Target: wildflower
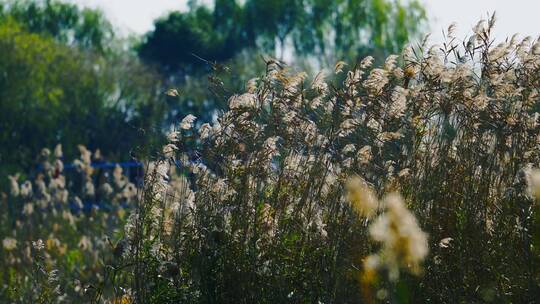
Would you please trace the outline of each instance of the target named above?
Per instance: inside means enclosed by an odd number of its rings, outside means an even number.
[[[129,201],[136,197],[137,195],[137,187],[132,183],[128,183],[124,188],[121,193],[123,197]]]
[[[257,83],[259,79],[260,78],[253,78],[249,80],[248,81],[246,85],[246,89],[248,93],[250,93],[254,94],[256,91],[257,87]]]
[[[75,196],[73,200],[78,209],[83,209],[84,205],[81,199],[77,196]]]
[[[371,67],[374,61],[374,58],[371,56],[367,56],[361,61],[360,66],[361,69],[365,69]]]
[[[392,103],[390,107],[389,113],[390,117],[397,118],[399,118],[403,116],[406,109],[406,102],[407,90],[401,87],[397,86],[394,90],[391,97]]]
[[[100,194],[106,197],[108,197],[112,194],[114,190],[110,184],[108,183],[102,183],[104,184],[100,185],[99,190]]]
[[[62,218],[73,227],[75,227],[76,218],[73,215],[69,210],[64,210],[62,213]]]
[[[354,176],[348,180],[346,185],[348,200],[351,204],[353,208],[358,214],[360,216],[369,218],[375,211],[377,207],[378,203],[377,199],[375,194],[360,177]]]
[[[536,199],[540,200],[540,169],[533,169],[528,171],[527,173],[527,177],[528,191],[531,196]]]
[[[33,214],[34,210],[34,205],[31,203],[26,203],[23,208],[23,214],[27,216],[29,216]]]
[[[84,251],[91,251],[93,247],[93,246],[92,242],[88,236],[84,235],[83,235],[80,240],[78,244],[79,248],[80,248]]]
[[[40,156],[41,157],[44,159],[46,159],[50,156],[51,152],[49,149],[45,148],[44,147],[41,151]]]
[[[364,146],[358,151],[357,156],[358,161],[362,164],[366,164],[370,162],[372,158],[372,154],[371,150],[372,150],[371,146],[367,145],[365,146]]]
[[[230,109],[242,109],[240,108],[250,109],[255,108],[257,103],[257,99],[255,95],[251,93],[244,93],[246,94],[238,95],[233,95],[229,100],[229,105]]]
[[[95,196],[95,188],[93,183],[91,179],[87,179],[84,185],[83,189],[83,193],[87,196],[91,197]]]
[[[7,251],[11,251],[15,249],[16,249],[17,245],[17,240],[13,238],[9,237],[5,238],[4,238],[2,242],[3,248]]]
[[[91,165],[91,160],[92,152],[88,150],[85,146],[81,145],[78,145],[78,149],[79,149],[81,156],[82,163],[88,166]]]
[[[54,163],[54,167],[56,171],[58,174],[62,172],[63,172],[64,168],[64,164],[63,163],[60,159],[56,159]]]
[[[345,154],[351,153],[355,151],[356,149],[355,145],[353,144],[348,144],[342,149],[342,153]]]
[[[38,239],[37,241],[32,241],[32,246],[33,246],[35,250],[40,251],[44,249],[45,248],[44,241],[43,243],[42,239]]]
[[[66,204],[68,200],[69,192],[66,190],[65,189],[58,191],[55,195],[55,199],[59,202],[63,204]]]
[[[63,157],[62,145],[61,144],[57,144],[55,147],[54,152],[54,156],[58,159]]]
[[[162,148],[162,152],[165,157],[170,158],[174,157],[175,151],[178,150],[177,146],[173,144],[167,144]]]
[[[199,133],[200,139],[204,140],[210,137],[211,131],[212,133],[212,128],[208,123],[204,123],[199,129]]]
[[[35,180],[36,192],[38,195],[42,196],[47,193],[47,188],[45,183],[43,174],[39,174]]]
[[[189,114],[185,117],[184,117],[180,123],[180,128],[186,130],[188,130],[192,128],[193,126],[193,124],[196,119],[195,115]]]
[[[119,188],[123,188],[127,181],[126,180],[125,176],[123,176],[123,169],[118,165],[116,165],[113,171],[113,178],[115,185]]]
[[[363,83],[364,87],[373,93],[377,93],[381,91],[388,82],[387,72],[386,70],[375,68],[377,69],[373,69],[368,77]]]
[[[101,160],[102,158],[101,152],[100,149],[96,149],[94,153],[93,159],[97,161]]]
[[[177,89],[169,89],[168,91],[167,89],[166,95],[173,97],[178,97],[179,95],[179,93]]]
[[[168,142],[175,143],[173,142],[178,142],[180,134],[178,131],[172,130],[174,131],[170,131],[167,135],[167,138]]]
[[[19,174],[14,174],[16,175],[8,175],[8,178],[10,182],[10,192],[11,196],[15,197],[19,196],[20,192],[20,190],[18,182]]]
[[[79,172],[83,172],[85,166],[83,162],[81,160],[77,159],[73,161],[73,165],[76,169]]]
[[[444,248],[448,248],[450,246],[450,242],[454,240],[452,239],[454,238],[449,237],[441,239],[439,243],[439,247]]]
[[[32,183],[29,181],[25,181],[21,186],[20,191],[20,195],[24,198],[28,198],[32,196],[33,192],[32,187]]]
[[[340,62],[337,62],[334,68],[335,74],[338,74],[342,72],[343,71],[343,67],[347,65],[348,64],[343,61],[338,61]]]

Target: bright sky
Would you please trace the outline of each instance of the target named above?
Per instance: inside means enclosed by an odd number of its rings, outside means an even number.
[[[441,30],[447,28],[452,22],[456,22],[458,26],[457,30],[458,38],[470,33],[471,29],[481,17],[486,18],[488,12],[497,11],[498,21],[495,30],[496,38],[502,39],[515,33],[519,33],[523,36],[531,35],[535,39],[540,33],[540,19],[538,15],[540,11],[540,0],[421,0],[426,6],[430,19],[430,30],[432,34],[432,43],[440,42],[442,38]],[[144,33],[152,29],[154,19],[161,16],[172,10],[185,10],[187,6],[187,0],[66,0],[71,2],[95,8],[101,8],[117,27],[124,33]]]
[[[495,10],[498,21],[495,26],[494,34],[496,39],[503,39],[517,33],[522,37],[529,36],[536,38],[540,35],[540,19],[538,15],[540,11],[540,0],[422,0],[426,7],[428,15],[432,19],[430,29],[432,35],[432,42],[440,42],[442,38],[441,29],[446,30],[448,26],[453,22],[457,22],[457,37],[462,37],[471,33],[472,29],[481,18],[487,19],[488,11],[491,15]]]
[[[132,32],[140,34],[147,32],[153,28],[153,20],[164,15],[168,12],[174,10],[187,10],[187,0],[64,0],[67,2],[76,3],[84,6],[101,9],[118,29],[123,33],[128,33]]]

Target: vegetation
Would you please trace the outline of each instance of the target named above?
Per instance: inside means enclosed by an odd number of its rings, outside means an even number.
[[[155,22],[155,30],[147,34],[138,51],[143,59],[158,63],[169,73],[191,74],[195,71],[209,68],[199,57],[214,62],[222,63],[247,49],[255,47],[281,59],[288,46],[292,47],[295,57],[310,57],[326,67],[339,59],[344,59],[353,61],[368,53],[376,52],[378,59],[392,52],[399,52],[409,39],[420,31],[426,14],[417,1],[411,1],[406,5],[396,2],[385,0],[332,1],[304,0],[285,1],[281,0],[245,1],[242,5],[233,0],[218,0],[212,9],[193,1],[188,12],[174,12]]]
[[[510,38],[496,45],[491,37],[496,17],[480,21],[464,42],[454,36],[454,26],[448,27],[443,45],[410,44],[400,51],[400,47],[416,29],[410,18],[422,10],[385,1],[337,1],[328,8],[315,1],[264,1],[217,1],[213,10],[192,2],[188,12],[170,14],[143,40],[136,53],[105,44],[109,29],[98,13],[55,2],[16,2],[0,6],[0,72],[0,140],[1,174],[10,173],[0,187],[0,303],[41,303],[425,303],[534,303],[540,291],[540,168],[540,81],[540,40]],[[269,56],[258,55],[253,49],[272,50],[279,58],[288,44],[300,61],[291,66]],[[97,146],[114,156],[129,157],[128,170],[106,161]],[[167,41],[185,51],[160,54]],[[163,118],[176,121],[163,140],[159,135],[168,127]],[[372,45],[357,40],[370,29]],[[308,24],[312,14],[321,14],[320,25]],[[334,55],[347,59],[325,68]],[[92,30],[80,30],[91,23],[100,34]],[[321,58],[317,65],[309,65],[310,58]],[[60,143],[53,151],[40,148]],[[297,67],[305,60],[307,73]],[[154,73],[146,64],[159,64]],[[365,50],[376,56],[362,56]]]
[[[61,141],[66,148],[65,154],[72,159],[77,153],[76,144],[84,144],[94,149],[98,147],[108,152],[111,158],[128,158],[131,150],[138,146],[150,146],[160,139],[161,127],[160,123],[165,109],[158,75],[144,65],[132,54],[111,49],[105,54],[82,48],[86,41],[94,41],[93,49],[104,43],[85,36],[78,28],[72,32],[69,27],[55,17],[57,9],[67,14],[57,2],[46,2],[48,6],[41,9],[44,15],[34,12],[36,4],[28,4],[27,13],[31,15],[25,24],[17,22],[24,16],[21,7],[15,6],[0,18],[0,76],[0,160],[3,164],[0,169],[0,175],[4,180],[7,173],[14,173],[19,168],[28,169],[43,146],[52,146]],[[77,47],[60,43],[68,37],[77,37]],[[141,130],[152,136],[143,136]],[[53,25],[46,20],[59,22]],[[70,11],[69,15],[81,17]],[[90,14],[84,10],[83,16]],[[87,22],[80,26],[86,28]],[[102,29],[96,28],[92,33]]]
[[[17,174],[9,177],[9,193],[3,193],[1,198],[0,233],[2,245],[0,252],[0,276],[2,283],[0,290],[0,302],[17,303],[89,302],[93,299],[87,294],[100,287],[104,280],[114,280],[114,272],[110,272],[108,264],[115,264],[115,245],[122,236],[122,228],[129,211],[134,206],[138,189],[136,185],[137,169],[131,178],[118,166],[110,168],[99,168],[98,164],[106,164],[99,151],[92,153],[83,146],[79,146],[80,157],[74,160],[74,166],[65,168],[62,146],[58,145],[52,152],[48,149],[43,149],[37,158],[40,170],[25,175]]]
[[[5,180],[6,174],[29,170],[34,157],[42,147],[62,142],[70,159],[76,156],[76,144],[84,144],[92,149],[101,148],[110,159],[127,159],[133,154],[144,155],[163,140],[162,132],[186,113],[193,113],[205,121],[211,122],[220,110],[226,107],[225,99],[244,90],[244,84],[252,74],[264,71],[265,62],[256,48],[272,53],[275,46],[271,42],[279,34],[277,29],[268,28],[268,23],[288,28],[287,37],[296,37],[308,17],[300,9],[301,3],[297,3],[290,18],[286,2],[251,2],[240,5],[230,0],[216,1],[213,9],[191,2],[190,10],[184,13],[174,12],[167,17],[156,21],[156,29],[143,39],[136,38],[128,41],[115,37],[113,28],[100,11],[80,8],[75,5],[52,0],[2,0],[0,4],[0,53],[5,54],[0,61],[0,138],[3,144],[0,148],[0,178]],[[380,48],[389,51],[399,48],[418,29],[411,20],[422,17],[423,11],[415,2],[409,6],[393,5],[386,1],[357,1],[334,8],[346,19],[350,19],[349,10],[373,11],[366,6],[380,5],[377,15],[366,15],[366,19],[358,19],[362,24],[350,24],[342,30],[348,33],[342,37],[360,35],[359,30],[366,31],[368,25],[379,24],[385,31],[377,34],[385,40],[397,42],[394,46],[372,45],[359,39],[355,49],[365,45],[366,49]],[[262,12],[275,5],[274,19],[248,20],[252,14],[269,15]],[[297,49],[299,59],[294,64],[301,64],[301,57],[319,58],[313,50],[303,47]],[[173,87],[182,87],[181,93],[173,99],[162,94]],[[318,31],[328,32],[329,25],[320,23]],[[394,24],[402,33],[393,32]],[[400,18],[391,17],[399,12]],[[320,10],[330,9],[320,5]],[[319,45],[326,38],[320,37]]]
[[[83,48],[103,52],[110,48],[108,42],[114,35],[112,27],[104,17],[100,11],[88,9],[79,9],[77,5],[48,0],[29,1],[31,0],[7,0],[5,5],[2,11],[3,15],[12,17],[28,31],[41,34],[52,37],[64,44],[74,45]]]
[[[217,0],[212,8],[192,0],[188,12],[173,12],[155,22],[155,29],[146,34],[138,48],[138,54],[145,62],[155,65],[166,76],[166,86],[183,88],[182,94],[169,102],[173,115],[166,121],[173,123],[182,117],[177,114],[193,113],[204,122],[211,122],[219,110],[227,109],[225,101],[233,95],[245,91],[244,84],[255,74],[264,73],[265,63],[270,56],[283,60],[286,52],[295,59],[288,62],[293,66],[307,70],[323,67],[330,67],[338,60],[355,61],[368,54],[372,55],[379,61],[391,53],[399,52],[409,39],[418,35],[424,28],[426,18],[424,10],[417,1],[408,1],[408,5],[386,0],[332,1],[306,0],[263,0],[245,1],[242,5],[233,0]],[[211,91],[206,90],[211,85]]]
[[[268,66],[268,73],[249,83],[247,93],[229,98],[229,110],[221,115],[216,123],[193,129],[195,117],[188,115],[171,135],[163,157],[148,174],[140,204],[126,222],[126,237],[130,245],[125,258],[129,269],[131,293],[126,295],[138,302],[308,302],[341,303],[376,300],[394,302],[533,302],[540,289],[537,273],[535,205],[527,186],[539,177],[527,168],[539,165],[539,119],[540,41],[511,39],[494,46],[490,36],[495,19],[479,22],[468,44],[459,45],[450,26],[444,46],[407,47],[400,56],[390,56],[381,67],[372,68],[373,58],[367,57],[344,74],[342,61],[336,65],[335,73],[342,85],[321,73],[308,83],[306,74],[288,71],[273,63]],[[181,183],[169,182],[169,167],[179,163]],[[400,198],[391,192],[400,192],[418,220],[408,212]],[[346,198],[345,183],[352,178],[349,197],[351,205]],[[196,151],[191,150],[191,141],[198,143]],[[376,198],[388,194],[381,205]]]

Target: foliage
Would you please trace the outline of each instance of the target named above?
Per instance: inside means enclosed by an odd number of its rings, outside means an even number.
[[[155,30],[147,35],[145,42],[139,48],[139,53],[141,57],[152,62],[157,62],[167,73],[175,73],[179,70],[183,71],[182,75],[191,74],[197,71],[206,69],[207,65],[194,55],[213,61],[222,62],[233,57],[238,52],[252,44],[245,36],[240,14],[240,7],[234,1],[222,0],[217,1],[213,12],[205,6],[195,6],[188,13],[173,12],[166,17],[155,21]]]
[[[166,88],[179,87],[184,88],[177,97],[169,99],[169,123],[188,113],[193,113],[204,122],[210,122],[218,112],[226,108],[224,101],[233,95],[244,91],[244,84],[249,80],[248,76],[264,72],[267,56],[261,56],[265,53],[281,58],[289,51],[295,60],[290,65],[302,69],[310,69],[314,66],[328,67],[339,59],[353,62],[363,55],[369,53],[380,59],[392,52],[398,52],[408,40],[418,34],[423,28],[425,17],[423,8],[414,0],[404,6],[398,2],[381,0],[330,1],[306,0],[284,1],[280,0],[246,1],[242,5],[233,0],[218,0],[212,8],[192,2],[188,12],[174,12],[156,21],[154,30],[146,34],[137,51],[142,59],[157,66],[166,76]]]
[[[142,58],[159,64],[168,72],[173,74],[179,70],[186,74],[197,69],[204,69],[205,65],[194,54],[212,62],[223,62],[246,49],[256,47],[272,53],[279,48],[279,55],[282,59],[286,46],[290,43],[297,57],[316,55],[312,58],[326,65],[339,59],[355,60],[361,55],[367,52],[380,52],[383,56],[391,52],[398,52],[405,43],[422,29],[425,12],[418,2],[413,1],[406,5],[386,0],[325,1],[313,0],[299,0],[289,1],[277,0],[247,1],[240,6],[235,0],[220,0],[215,2],[213,10],[201,5],[193,4],[187,13],[174,12],[155,22],[155,29],[147,34],[145,41],[141,45],[139,51]]]
[[[163,107],[159,90],[160,84],[156,75],[131,55],[124,53],[111,53],[106,57],[59,44],[52,39],[26,31],[10,17],[0,22],[0,77],[0,157],[2,164],[0,171],[2,178],[8,172],[12,172],[20,166],[27,169],[33,162],[33,155],[37,154],[43,145],[51,146],[60,140],[67,147],[66,154],[72,158],[76,152],[73,148],[79,143],[86,144],[93,148],[97,146],[111,153],[111,156],[127,155],[135,146],[159,140],[159,136],[141,136],[139,129],[145,129],[148,134],[159,133],[152,131],[161,127],[157,123],[162,116]]]
[[[309,79],[307,73],[294,71],[276,60],[267,60],[265,72],[246,82],[244,94],[233,95],[214,77],[212,89],[229,95],[227,111],[219,114],[213,123],[198,124],[194,115],[187,115],[169,135],[162,154],[149,161],[140,191],[133,185],[101,192],[123,178],[117,170],[112,177],[93,170],[90,151],[80,146],[81,159],[74,162],[78,172],[72,180],[64,178],[60,153],[44,150],[38,157],[44,170],[20,183],[17,176],[10,176],[10,192],[2,196],[5,213],[0,214],[2,301],[85,301],[121,303],[359,303],[534,302],[540,292],[539,211],[540,172],[531,168],[540,166],[540,40],[512,38],[496,45],[490,37],[495,20],[479,21],[472,36],[461,44],[449,27],[445,44],[408,46],[398,55],[390,55],[379,67],[372,56],[353,63],[338,62],[332,72],[324,71]],[[31,82],[46,83],[45,71],[71,62],[62,55],[74,51],[8,23],[0,28],[0,40],[10,59],[0,62],[9,67],[10,61]],[[23,96],[13,107],[44,92],[20,86],[10,93]],[[101,199],[118,217],[92,209],[89,213],[78,209]],[[33,79],[25,70],[42,62],[49,64]],[[121,200],[129,200],[131,214],[123,221]],[[225,67],[214,63],[215,70],[242,81]],[[23,108],[19,110],[42,123],[47,120]],[[2,119],[24,118],[19,111],[12,111]],[[55,98],[47,95],[45,106],[55,107]],[[26,56],[29,42],[39,50]],[[169,91],[172,99],[188,87]],[[88,82],[99,86],[100,82],[88,75]],[[85,79],[86,75],[75,69],[78,80]],[[30,130],[39,132],[40,125],[34,124]],[[71,271],[79,270],[77,282]]]
[[[124,286],[138,303],[188,302],[197,303],[245,302],[272,303],[280,302],[339,303],[358,302],[362,288],[365,302],[533,302],[540,289],[536,271],[539,267],[533,244],[536,237],[535,204],[527,190],[528,166],[540,164],[539,117],[540,41],[510,39],[495,46],[490,36],[494,21],[480,21],[468,42],[460,46],[449,27],[448,40],[443,46],[407,47],[400,56],[389,56],[382,67],[372,68],[373,58],[367,57],[344,75],[342,63],[336,65],[336,81],[321,73],[308,83],[305,74],[286,70],[274,61],[268,65],[266,74],[246,85],[246,93],[229,98],[229,109],[214,122],[194,129],[194,117],[189,114],[169,136],[170,143],[164,147],[164,154],[148,171],[140,204],[125,224],[128,249],[125,262],[129,283]],[[360,176],[378,194],[401,191],[407,207],[393,195],[384,200],[386,204],[377,209],[378,219],[373,223],[357,216],[358,203],[349,204],[344,188],[351,176]],[[368,271],[382,269],[368,257],[377,250],[389,275],[373,280]],[[399,265],[423,276],[398,275],[391,265]],[[427,251],[422,230],[428,233],[429,256],[419,266]],[[417,222],[407,209],[414,211]]]
[[[76,45],[83,48],[101,52],[105,51],[110,47],[109,42],[113,36],[113,28],[100,11],[89,9],[80,9],[74,4],[63,3],[55,0],[7,0],[4,9],[4,17],[9,16],[13,18],[29,32],[49,35],[64,44]]]
[[[368,54],[381,58],[395,52],[399,52],[404,45],[422,30],[425,13],[421,5],[416,1],[410,1],[405,6],[398,1],[376,0],[341,0],[337,1],[303,0],[286,1],[280,0],[265,0],[261,1],[247,1],[245,5],[248,23],[248,27],[253,29],[255,40],[262,40],[262,46],[267,45],[266,50],[273,50],[278,42],[281,58],[289,40],[293,47],[296,56],[308,56],[313,55],[325,68],[338,60],[354,61]]]

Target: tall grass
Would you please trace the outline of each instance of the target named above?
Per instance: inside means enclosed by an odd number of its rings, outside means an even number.
[[[140,204],[127,222],[125,259],[131,276],[130,297],[137,302],[252,303],[300,302],[345,303],[363,300],[430,302],[533,302],[540,291],[533,243],[534,204],[526,189],[527,168],[539,165],[539,133],[540,41],[527,38],[518,41],[517,36],[496,45],[490,37],[495,17],[477,24],[473,35],[461,43],[449,27],[445,43],[429,47],[426,42],[406,48],[401,55],[389,56],[382,67],[373,67],[370,56],[353,65],[338,63],[332,75],[321,72],[309,81],[306,74],[295,72],[274,61],[267,62],[267,73],[248,82],[245,93],[231,97],[228,111],[221,114],[215,123],[194,127],[194,116],[187,116],[170,135],[170,143],[148,174]],[[405,206],[397,195],[389,196],[373,211],[379,219],[364,218],[365,206],[347,200],[345,183],[359,176],[367,189],[374,189],[373,200],[392,192],[402,192]],[[376,279],[365,281],[367,270],[375,270]]]
[[[92,293],[94,302],[134,303],[374,303],[534,302],[540,291],[538,243],[540,233],[538,205],[532,198],[538,194],[538,173],[530,168],[540,166],[540,96],[540,41],[514,37],[496,45],[490,37],[495,17],[477,24],[471,37],[462,41],[455,37],[451,26],[442,45],[428,46],[427,41],[406,48],[402,54],[388,57],[384,65],[374,68],[371,56],[350,65],[340,61],[333,71],[322,72],[311,78],[276,61],[268,61],[266,73],[246,83],[246,92],[232,97],[227,110],[213,123],[198,124],[195,116],[187,115],[169,135],[169,142],[158,157],[149,162],[140,195],[126,222],[122,239],[111,247],[115,258],[104,266],[110,274]]]
[[[94,298],[104,282],[110,283],[113,272],[105,266],[114,262],[115,254],[114,249],[118,239],[123,235],[122,228],[130,208],[133,208],[137,195],[137,188],[118,166],[112,170],[95,169],[91,164],[103,160],[98,150],[94,153],[79,145],[81,156],[73,162],[74,168],[68,172],[64,167],[62,149],[59,144],[52,152],[46,148],[37,156],[38,170],[21,175],[9,176],[9,194],[4,193],[1,201],[0,226],[0,237],[2,241],[0,253],[0,303],[51,303],[88,302]]]

